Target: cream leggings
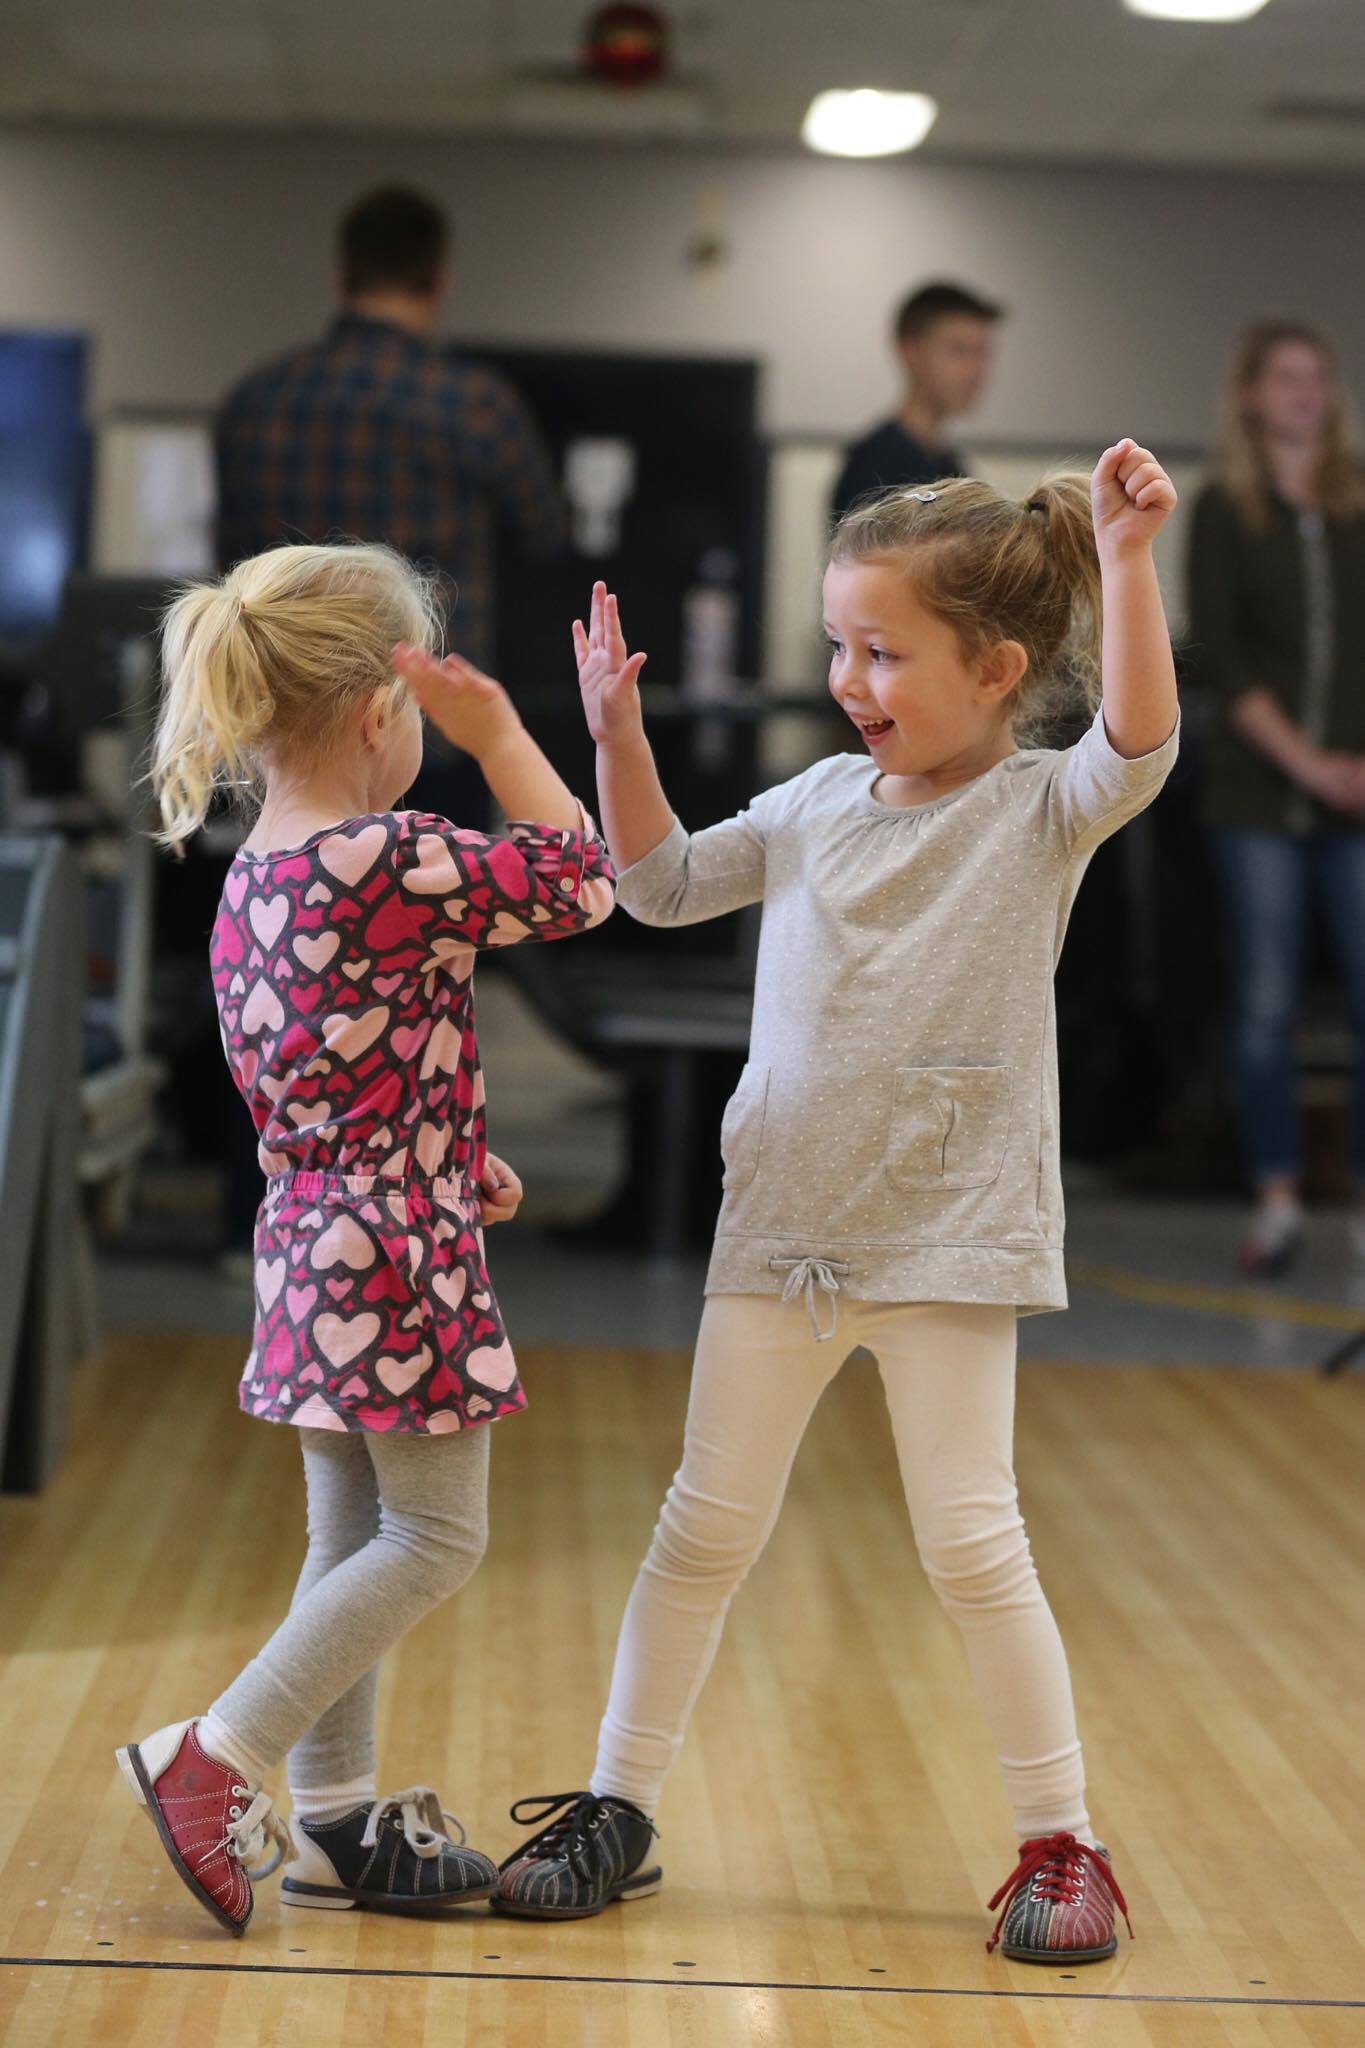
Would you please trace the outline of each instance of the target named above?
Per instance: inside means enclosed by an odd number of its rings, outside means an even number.
[[[879,1362],[918,1553],[937,1595],[958,1628],[1000,1762],[1020,1839],[1066,1828],[1089,1838],[1082,1760],[1064,1649],[1035,1571],[1017,1499],[1012,1457],[1016,1345],[1016,1311],[1001,1306],[840,1301],[834,1340],[820,1341],[799,1299],[718,1294],[708,1298],[700,1330],[682,1458],[625,1611],[592,1783],[593,1792],[622,1795],[652,1814],[716,1652],[730,1601],[772,1532],[795,1455],[818,1399],[853,1349],[864,1346]]]

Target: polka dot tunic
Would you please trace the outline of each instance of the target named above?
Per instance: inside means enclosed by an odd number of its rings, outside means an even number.
[[[891,807],[874,793],[880,770],[864,756],[840,755],[759,796],[743,814],[690,837],[681,825],[619,879],[619,901],[650,925],[688,924],[761,901],[762,919],[750,1056],[723,1123],[724,1197],[706,1291],[766,1294],[820,1286],[872,1300],[1012,1303],[1025,1313],[1066,1307],[1053,976],[1079,881],[1097,846],[1154,799],[1177,757],[1179,726],[1154,754],[1126,760],[1110,745],[1101,711],[1075,747],[1019,751],[963,787],[916,807]]]

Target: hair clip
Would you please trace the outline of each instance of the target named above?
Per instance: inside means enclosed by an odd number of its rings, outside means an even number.
[[[934,490],[917,488],[908,490],[903,494],[907,500],[928,504],[936,502],[938,494]]]

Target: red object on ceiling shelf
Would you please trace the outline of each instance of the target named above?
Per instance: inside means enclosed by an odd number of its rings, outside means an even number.
[[[668,25],[665,16],[653,7],[624,0],[614,0],[614,4],[599,7],[589,17],[585,27],[583,54],[584,68],[593,76],[611,85],[636,86],[657,81],[665,72],[668,61]]]

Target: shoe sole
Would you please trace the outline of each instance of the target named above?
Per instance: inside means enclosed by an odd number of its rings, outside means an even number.
[[[359,1909],[398,1914],[421,1913],[485,1902],[493,1897],[497,1889],[496,1883],[451,1894],[430,1895],[411,1898],[376,1894],[358,1889],[314,1886],[298,1881],[286,1879],[281,1882],[281,1903],[295,1909],[345,1910]]]
[[[1255,1280],[1274,1280],[1285,1276],[1298,1261],[1301,1246],[1297,1243],[1283,1251],[1264,1257],[1249,1253],[1239,1254],[1238,1267],[1245,1277]]]
[[[116,1758],[120,1771],[134,1796],[152,1821],[171,1862],[187,1888],[201,1905],[228,1931],[239,1939],[243,1935],[251,1917],[251,1905],[245,1920],[238,1922],[207,1894],[183,1859],[166,1824],[155,1796],[154,1788],[142,1760],[139,1746],[134,1742],[116,1750]]]
[[[563,1920],[592,1917],[614,1903],[628,1903],[657,1893],[662,1886],[663,1874],[661,1868],[625,1880],[616,1886],[597,1904],[583,1907],[540,1906],[508,1899],[498,1893],[490,1899],[491,1909],[506,1916],[550,1920]]]
[[[1069,1966],[1108,1959],[1116,1953],[1118,1944],[1116,1935],[1106,1947],[1084,1951],[1073,1950],[1042,1951],[1002,1944],[1000,1953],[1008,1959],[1028,1963]]]

